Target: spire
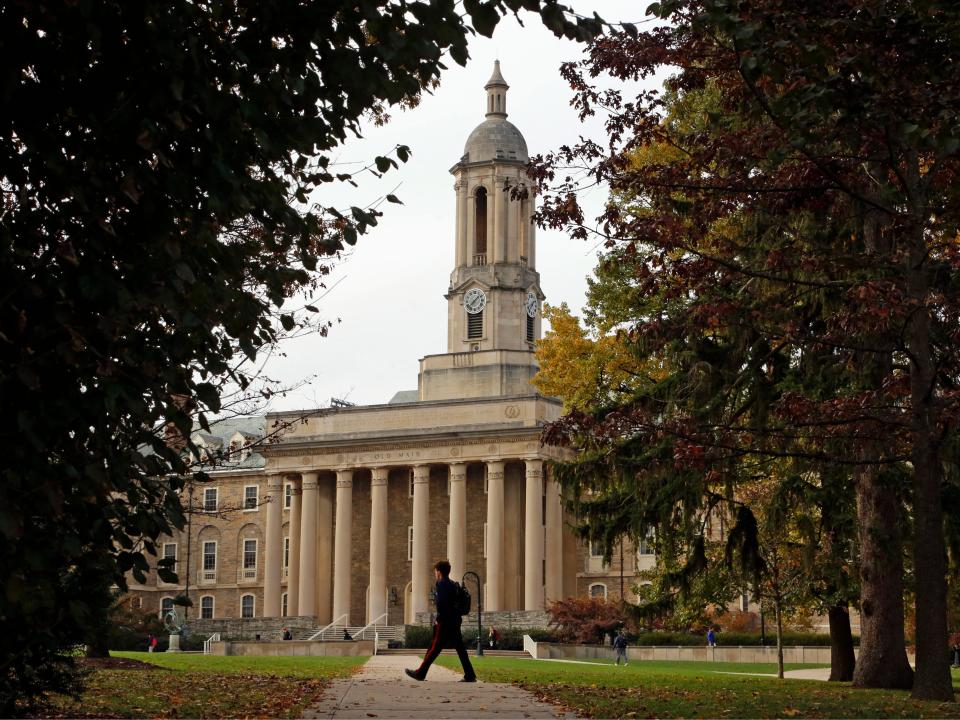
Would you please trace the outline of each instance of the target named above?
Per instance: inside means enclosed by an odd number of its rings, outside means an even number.
[[[487,109],[486,116],[489,118],[495,118],[504,119],[507,117],[506,106],[506,91],[510,88],[501,74],[499,60],[495,60],[494,71],[484,87],[487,92]]]

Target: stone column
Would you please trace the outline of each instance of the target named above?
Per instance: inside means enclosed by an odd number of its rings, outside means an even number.
[[[332,621],[331,589],[333,577],[333,531],[335,482],[329,477],[324,477],[320,482],[318,489],[318,517],[317,524],[318,528],[317,551],[317,619],[319,624],[325,624]]]
[[[487,532],[486,555],[486,588],[484,609],[491,612],[503,610],[503,549],[504,527],[504,461],[488,461],[486,465],[487,473]]]
[[[546,481],[546,519],[545,595],[548,602],[563,599],[563,525],[560,486],[548,473]]]
[[[451,567],[451,577],[459,582],[466,570],[465,564],[466,560],[466,463],[450,463],[449,468],[450,489],[449,500],[449,522],[447,542],[447,554]]]
[[[544,528],[542,514],[543,480],[542,471],[542,459],[526,459],[525,463],[526,469],[524,583],[524,609],[530,611],[543,609],[543,592]]]
[[[352,531],[352,494],[353,470],[339,469],[337,473],[336,516],[334,555],[333,622],[345,614],[347,625],[350,621],[350,586],[352,571],[351,547]]]
[[[388,468],[378,467],[372,469],[371,488],[371,514],[369,555],[369,589],[367,622],[373,622],[386,611],[386,575],[388,507],[387,496]]]
[[[265,544],[264,565],[264,596],[263,617],[280,617],[281,608],[282,544],[283,475],[277,474],[270,474],[267,479]]]
[[[305,476],[297,483],[293,483],[291,490],[291,499],[288,517],[289,521],[288,528],[289,547],[287,587],[288,604],[287,614],[294,617],[299,615],[299,594],[301,530],[301,499],[302,485],[305,480]]]
[[[317,531],[318,509],[318,472],[303,473],[302,480],[301,542],[299,549],[299,576],[298,599],[299,616],[316,616],[317,580]]]
[[[418,465],[413,467],[414,479],[413,516],[413,537],[411,578],[412,584],[412,610],[416,619],[416,613],[425,612],[429,610],[428,597],[430,586],[430,553],[429,540],[430,536],[429,519],[429,489],[430,469],[429,465]]]

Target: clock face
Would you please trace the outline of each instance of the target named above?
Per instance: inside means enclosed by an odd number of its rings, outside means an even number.
[[[477,314],[483,311],[485,307],[487,298],[483,290],[476,288],[472,288],[464,294],[464,307],[469,314]]]
[[[532,318],[536,316],[538,308],[538,301],[536,295],[532,292],[528,292],[525,301],[525,308],[528,316]]]

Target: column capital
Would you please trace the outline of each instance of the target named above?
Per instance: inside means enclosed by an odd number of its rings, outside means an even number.
[[[487,474],[488,478],[503,478],[505,462],[502,460],[487,460],[485,462],[487,470]]]
[[[353,468],[349,469],[337,469],[336,474],[337,478],[336,483],[336,488],[352,488],[353,482]]]
[[[524,459],[526,474],[528,476],[543,476],[544,468],[544,461],[540,458],[527,458]]]
[[[371,468],[371,486],[383,486],[387,485],[389,473],[389,468],[385,466],[378,466]]]
[[[449,463],[448,467],[449,469],[449,474],[451,482],[460,482],[466,480],[466,468],[467,464],[464,462],[457,462],[455,463]]]
[[[430,465],[428,464],[413,465],[413,480],[414,484],[428,483],[430,478]]]

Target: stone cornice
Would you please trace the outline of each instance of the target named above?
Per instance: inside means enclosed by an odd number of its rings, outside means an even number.
[[[500,443],[536,442],[539,446],[540,432],[534,427],[532,432],[523,432],[519,431],[515,434],[474,437],[467,438],[452,436],[446,438],[440,437],[420,440],[396,441],[388,438],[383,441],[372,439],[368,441],[351,441],[344,443],[325,443],[302,441],[294,443],[273,446],[263,453],[269,457],[288,457],[308,455],[327,455],[361,453],[380,451],[462,447],[468,445],[486,445]],[[546,447],[540,449],[539,453],[563,452],[558,448]]]

